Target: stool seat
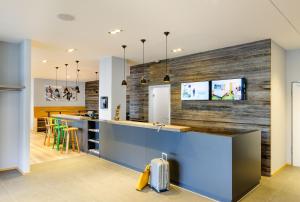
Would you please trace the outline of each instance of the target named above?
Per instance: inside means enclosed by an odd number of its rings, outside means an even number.
[[[65,128],[64,131],[73,131],[78,130],[78,128],[72,127],[70,128]]]
[[[80,149],[78,137],[77,131],[78,133],[78,128],[74,127],[66,127],[68,128],[64,128],[63,131],[65,134],[62,144],[64,145],[65,143],[66,147],[66,151],[68,154],[69,149],[69,145],[71,142],[72,149],[74,152],[76,147],[79,154],[80,150]],[[61,152],[63,152],[63,148],[62,148]]]
[[[57,125],[53,124],[53,122],[52,118],[46,117],[48,118],[43,119],[45,120],[46,131],[44,140],[44,144],[45,146],[49,146],[50,144],[51,135],[52,136],[54,136],[54,126],[55,126]]]
[[[56,129],[60,129],[65,128],[67,127],[63,125],[56,125],[56,123],[54,128]]]

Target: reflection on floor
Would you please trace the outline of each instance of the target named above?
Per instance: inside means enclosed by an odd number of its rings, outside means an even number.
[[[31,164],[35,164],[44,162],[56,160],[69,158],[81,156],[86,154],[82,153],[74,152],[70,151],[69,153],[62,153],[59,151],[54,150],[56,149],[52,149],[52,146],[48,147],[43,145],[44,139],[44,134],[42,133],[33,133],[31,134],[30,145],[30,160]]]

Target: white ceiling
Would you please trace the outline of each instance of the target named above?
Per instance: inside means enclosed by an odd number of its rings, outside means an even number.
[[[141,38],[146,38],[145,49],[146,62],[163,59],[165,54],[164,31],[170,31],[169,42],[169,48],[184,48],[183,53],[169,53],[170,57],[174,57],[263,39],[271,38],[285,49],[293,49],[300,48],[300,36],[288,22],[268,0],[0,0],[0,40],[9,41],[19,41],[25,38],[32,39],[33,43],[32,62],[33,77],[46,78],[55,78],[55,66],[62,66],[66,63],[72,64],[71,79],[75,79],[75,60],[80,59],[81,79],[86,80],[95,80],[94,72],[98,70],[99,59],[104,56],[112,55],[122,57],[121,44],[128,44],[127,56],[134,63],[141,63]],[[274,2],[298,30],[300,30],[300,0],[272,0]],[[64,22],[55,17],[60,13],[66,13],[74,15],[76,19],[72,22]],[[116,35],[109,35],[107,32],[115,28],[120,28],[126,31]],[[74,53],[70,54],[65,51],[68,47],[79,49]],[[64,79],[64,70],[61,69],[60,79]],[[47,64],[41,63],[44,59],[48,60]]]

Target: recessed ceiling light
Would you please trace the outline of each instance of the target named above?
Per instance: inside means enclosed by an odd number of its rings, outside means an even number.
[[[58,18],[63,21],[74,21],[75,19],[76,18],[72,15],[64,13],[61,13],[57,15]]]
[[[183,49],[182,48],[178,48],[176,49],[172,49],[171,52],[175,53],[183,51]]]
[[[78,49],[70,48],[66,50],[68,51],[66,52],[71,53],[77,50]]]
[[[108,33],[113,35],[119,33],[123,31],[124,30],[119,29],[115,29],[113,30],[108,32]]]
[[[49,61],[45,60],[42,60],[43,63],[47,63]]]

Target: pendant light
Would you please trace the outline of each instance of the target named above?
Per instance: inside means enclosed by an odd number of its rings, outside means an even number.
[[[167,56],[168,49],[167,44],[168,46],[167,42],[167,38],[169,34],[169,32],[164,32],[164,34],[166,37],[166,53],[165,68],[166,74],[163,80],[165,83],[166,83],[170,82],[170,78],[168,74],[168,56],[167,58],[168,54]]]
[[[64,90],[65,95],[67,92],[68,94],[68,88],[67,83],[68,85],[67,81],[68,77],[67,79],[67,70],[68,64],[65,64],[66,70],[66,86]]]
[[[143,44],[143,68],[145,68],[144,59],[144,44],[146,41],[146,39],[141,39],[141,41]],[[147,79],[146,81],[144,74],[141,79],[140,83],[143,85],[147,83]]]
[[[55,67],[56,69],[56,86],[55,93],[58,94],[59,92],[57,82],[57,76],[59,67]]]
[[[79,74],[80,70],[78,66],[79,62],[79,60],[74,61],[77,63],[77,70],[76,74],[77,72],[76,84],[75,91],[78,93],[80,93],[80,89],[78,85],[79,81]]]
[[[95,72],[96,76],[96,81],[99,80],[98,77],[98,72]],[[98,94],[98,89],[97,90],[96,88],[95,93]]]
[[[122,45],[122,47],[124,51],[123,60],[124,74],[124,79],[121,84],[122,85],[126,86],[127,85],[126,78],[125,61],[126,63],[125,54],[125,50],[127,46],[126,45]]]

